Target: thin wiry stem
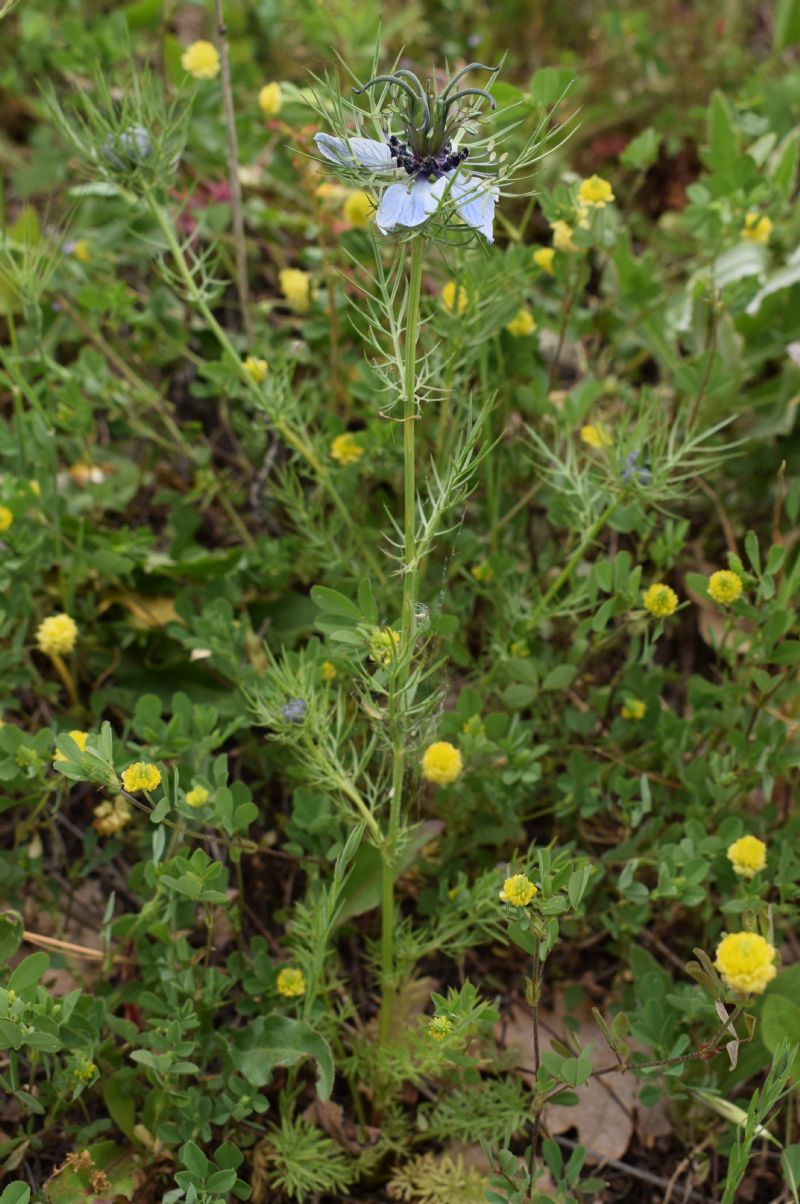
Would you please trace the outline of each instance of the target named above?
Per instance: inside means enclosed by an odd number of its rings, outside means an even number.
[[[223,6],[223,0],[215,0],[215,8],[220,59],[222,88],[228,148],[228,166],[236,261],[237,285],[244,329],[249,341],[253,339],[253,330],[248,277],[245,232],[239,168],[238,147],[228,51]]]

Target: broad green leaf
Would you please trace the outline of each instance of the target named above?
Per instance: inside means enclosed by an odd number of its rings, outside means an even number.
[[[739,155],[738,139],[729,103],[720,91],[715,91],[708,112],[708,123],[707,127],[708,143],[706,159],[713,170],[722,175],[734,175]]]
[[[334,615],[340,618],[346,618],[358,622],[361,618],[361,612],[356,604],[339,592],[324,586],[314,586],[311,590],[311,597],[316,606],[325,614]]]
[[[15,969],[7,985],[7,989],[20,992],[36,984],[48,968],[50,964],[50,957],[45,952],[36,952],[23,960]]]
[[[21,915],[17,912],[9,910],[0,914],[0,964],[5,964],[12,958],[21,945],[23,936],[23,921]]]
[[[307,1023],[275,1013],[265,1017],[260,1017],[237,1037],[231,1055],[234,1064],[252,1086],[262,1087],[269,1083],[275,1068],[292,1066],[309,1057],[316,1061],[318,1070],[317,1090],[321,1100],[329,1099],[334,1079],[334,1062],[328,1042]]]

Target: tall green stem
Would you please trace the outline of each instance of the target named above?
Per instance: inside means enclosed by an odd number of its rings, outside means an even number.
[[[587,549],[606,524],[618,506],[618,499],[611,502],[608,506],[588,529],[565,566],[548,590],[537,609],[537,615],[546,610],[568,580]]]
[[[162,232],[188,297],[197,308],[247,388],[257,396],[259,402],[263,404],[263,397],[258,386],[247,372],[244,363],[208,305],[190,270],[171,222],[153,195],[147,197],[150,209]],[[347,505],[331,480],[328,472],[303,432],[293,429],[280,414],[270,413],[270,420],[285,443],[304,459],[333,504],[356,541],[361,547],[367,562],[380,581],[384,581],[384,572],[372,549],[366,545]]]
[[[417,353],[424,244],[421,238],[414,238],[412,245],[406,300],[405,356],[403,390],[404,506],[404,551],[401,638],[397,666],[393,674],[390,704],[392,735],[392,784],[388,830],[383,849],[381,900],[381,961],[382,995],[380,1018],[380,1038],[382,1045],[390,1039],[394,990],[395,865],[397,840],[400,829],[406,756],[404,716],[407,708],[406,694],[416,631],[416,607],[419,571],[416,542],[416,503],[415,448]]]

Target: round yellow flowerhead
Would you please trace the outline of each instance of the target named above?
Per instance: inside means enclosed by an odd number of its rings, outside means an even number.
[[[215,78],[220,70],[220,58],[218,50],[214,44],[205,40],[199,40],[190,44],[185,50],[182,56],[181,61],[183,68],[195,78],[209,80]]]
[[[573,252],[579,249],[572,239],[573,229],[566,221],[559,219],[551,223],[553,246],[557,251]]]
[[[451,1020],[444,1016],[437,1016],[430,1019],[427,1030],[428,1036],[437,1041],[443,1041],[453,1032],[453,1025]]]
[[[352,190],[346,198],[343,209],[345,219],[353,228],[367,228],[374,217],[375,209],[369,194],[362,190]]]
[[[260,90],[258,96],[258,103],[261,110],[266,116],[276,116],[280,113],[283,102],[282,90],[278,82],[273,81],[263,86]]]
[[[612,445],[613,441],[611,436],[601,424],[589,424],[581,427],[580,432],[580,437],[582,442],[591,447],[597,449]]]
[[[266,360],[257,358],[253,356],[248,356],[244,362],[244,366],[245,370],[254,383],[259,384],[263,382],[266,378],[268,373],[268,363]]]
[[[423,755],[421,763],[422,775],[426,780],[439,785],[450,785],[462,774],[463,762],[460,751],[452,744],[446,741],[439,741],[428,746]]]
[[[445,283],[440,294],[441,304],[446,311],[460,316],[467,310],[469,303],[469,297],[465,287],[451,280]]]
[[[13,512],[7,507],[3,505],[0,505],[0,533],[4,533],[12,526],[14,519]]]
[[[83,263],[89,262],[91,258],[91,249],[88,240],[84,239],[77,239],[72,246],[72,254],[74,258]]]
[[[646,609],[654,616],[658,618],[668,617],[674,613],[678,605],[678,596],[668,585],[661,583],[655,583],[646,590],[643,596],[643,602]]]
[[[117,795],[113,802],[106,800],[94,808],[94,817],[93,825],[99,835],[112,836],[123,830],[131,818],[131,811],[129,803],[122,795]]]
[[[515,316],[506,326],[506,330],[514,337],[526,337],[532,335],[537,328],[537,323],[532,313],[528,309],[523,307],[519,310]]]
[[[750,879],[757,873],[763,870],[766,865],[766,846],[763,841],[751,835],[745,835],[730,845],[727,850],[727,856],[731,863],[736,874],[742,877]]]
[[[287,998],[299,997],[305,994],[306,988],[306,981],[302,971],[292,967],[284,967],[279,971],[276,984],[278,993]]]
[[[712,599],[723,605],[731,604],[740,597],[743,587],[742,579],[735,573],[729,570],[720,570],[715,572],[709,577],[708,586],[708,592]]]
[[[134,793],[138,791],[152,791],[162,782],[161,773],[155,764],[143,762],[135,762],[123,771],[121,776],[124,789],[130,793]]]
[[[338,673],[335,665],[331,662],[326,660],[322,663],[321,670],[322,679],[326,682],[331,682],[337,677]]]
[[[578,194],[581,205],[602,208],[615,200],[611,184],[607,180],[595,174],[581,182]]]
[[[299,314],[308,313],[310,308],[310,274],[299,269],[287,268],[279,271],[279,284],[284,297],[292,310]]]
[[[185,800],[189,807],[198,808],[204,805],[207,801],[209,797],[209,790],[202,786],[195,786],[186,793]]]
[[[514,907],[524,907],[528,905],[537,893],[537,888],[528,878],[526,874],[517,874],[505,880],[499,896],[502,901]]]
[[[755,212],[750,212],[745,216],[745,221],[740,233],[742,239],[761,245],[767,245],[773,228],[773,223],[768,216],[760,216]]]
[[[390,627],[382,628],[376,628],[371,634],[368,642],[370,659],[374,662],[386,666],[390,665],[396,657],[400,642],[400,634],[394,629]]]
[[[78,628],[73,618],[64,612],[45,618],[40,624],[36,632],[36,640],[39,650],[49,656],[63,655],[72,651],[77,640]]]
[[[352,433],[348,432],[335,437],[330,446],[330,456],[343,466],[350,466],[356,464],[363,454],[364,450],[358,443]]]
[[[471,567],[470,571],[472,577],[477,581],[483,583],[488,583],[494,578],[494,572],[490,564],[484,560]]]
[[[553,263],[555,252],[555,247],[542,247],[534,251],[532,257],[534,264],[547,274],[554,275]]]
[[[620,713],[623,719],[639,721],[645,717],[646,711],[646,703],[638,699],[632,699],[625,702],[621,708]]]
[[[85,750],[89,737],[89,733],[81,730],[70,730],[68,733],[69,736],[82,752]],[[68,759],[59,749],[55,749],[54,762],[65,761]]]
[[[777,972],[775,962],[776,950],[762,935],[748,932],[740,932],[726,935],[717,947],[715,966],[728,987],[741,994],[761,994]]]

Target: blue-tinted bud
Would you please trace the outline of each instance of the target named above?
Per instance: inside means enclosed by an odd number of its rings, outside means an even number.
[[[300,698],[293,698],[283,707],[283,714],[285,721],[289,723],[300,724],[304,721],[307,711],[307,704],[305,700]]]
[[[652,477],[651,471],[647,463],[640,463],[642,453],[640,449],[635,449],[626,456],[621,476],[624,483],[629,483],[635,476],[643,487],[650,484]]]
[[[102,150],[102,154],[112,165],[115,169],[121,171],[141,163],[149,157],[152,152],[152,145],[149,132],[144,126],[135,125],[115,136],[109,132]]]

